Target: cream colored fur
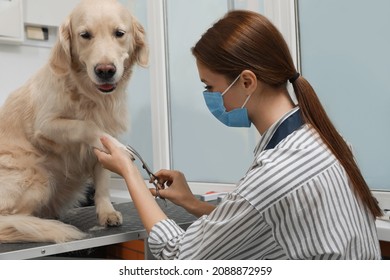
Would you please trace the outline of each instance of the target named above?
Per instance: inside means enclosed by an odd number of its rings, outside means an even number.
[[[57,41],[47,64],[41,69],[25,84],[10,95],[0,110],[0,243],[28,241],[37,242],[63,242],[81,238],[85,235],[74,227],[50,219],[60,217],[65,211],[76,204],[84,195],[86,183],[93,179],[95,187],[95,202],[98,219],[101,225],[120,225],[122,221],[121,213],[115,211],[110,201],[108,187],[109,173],[98,163],[93,151],[93,146],[103,150],[99,139],[102,135],[116,136],[126,130],[126,88],[134,64],[147,65],[147,49],[144,39],[144,29],[127,10],[115,0],[84,0],[74,10],[60,27]],[[112,67],[117,71],[108,79],[101,78],[95,72],[97,65]],[[102,88],[111,92],[102,92]]]

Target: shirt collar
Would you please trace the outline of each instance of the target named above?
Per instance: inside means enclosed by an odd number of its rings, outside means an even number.
[[[254,151],[255,156],[262,152],[268,144],[275,132],[278,128],[286,119],[300,109],[298,108],[300,107],[295,107],[284,115],[277,121],[268,128],[261,137]]]

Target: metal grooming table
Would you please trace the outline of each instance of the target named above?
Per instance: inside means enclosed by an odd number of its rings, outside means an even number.
[[[0,259],[24,259],[39,258],[62,253],[98,247],[139,239],[143,239],[147,238],[147,234],[143,226],[136,210],[132,202],[114,204],[114,208],[122,213],[123,219],[123,224],[119,227],[110,227],[106,228],[98,225],[94,206],[78,208],[69,211],[67,215],[61,220],[64,222],[75,226],[88,234],[87,238],[80,240],[68,242],[60,244],[46,243],[24,243],[0,244]],[[166,207],[164,201],[157,199],[157,202],[169,218],[173,219],[176,223],[184,229],[187,229],[189,225],[195,221],[196,217],[186,212],[183,208],[179,207],[168,201],[166,203]]]

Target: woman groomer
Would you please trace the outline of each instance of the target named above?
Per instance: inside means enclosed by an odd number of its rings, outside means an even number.
[[[375,224],[375,219],[381,212],[358,168],[349,148],[330,121],[310,84],[297,73],[286,43],[276,28],[264,16],[248,11],[231,11],[209,29],[201,38],[192,50],[202,82],[206,84],[205,101],[213,115],[228,126],[247,127],[253,124],[262,136],[256,148],[253,163],[232,192],[216,207],[196,199],[191,192],[183,174],[177,171],[162,170],[156,173],[160,183],[166,183],[169,187],[160,191],[160,195],[183,207],[200,218],[184,231],[161,211],[136,167],[124,152],[107,139],[101,139],[111,154],[95,151],[103,166],[123,176],[126,181],[131,196],[149,235],[148,241],[152,252],[157,258],[168,259],[380,259],[380,252]],[[294,106],[286,88],[288,82],[292,83],[299,105]]]

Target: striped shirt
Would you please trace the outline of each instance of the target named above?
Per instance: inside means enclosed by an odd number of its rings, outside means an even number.
[[[185,231],[170,219],[158,222],[151,230],[148,241],[152,254],[159,259],[380,259],[380,249],[375,224],[375,219],[357,198],[351,188],[346,172],[338,161],[325,145],[316,131],[305,124],[290,134],[272,149],[265,149],[276,130],[288,117],[299,109],[295,108],[280,119],[263,134],[255,150],[255,158],[247,173],[238,183],[235,189],[208,215],[202,216]]]

